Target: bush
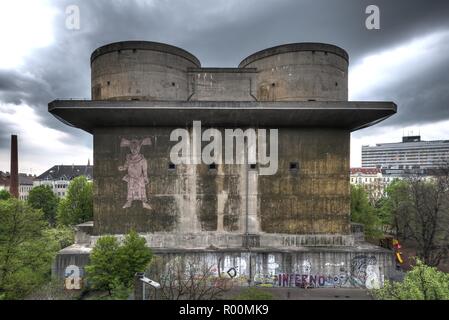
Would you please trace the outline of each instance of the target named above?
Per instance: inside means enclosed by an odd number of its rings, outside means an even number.
[[[56,278],[52,278],[51,280],[45,283],[34,290],[33,290],[31,294],[26,297],[27,300],[75,300],[80,299],[81,292],[77,290],[64,290],[64,280]]]
[[[106,290],[112,298],[122,299],[130,293],[135,273],[144,271],[152,258],[151,250],[146,245],[146,241],[135,232],[131,231],[126,237],[121,245],[114,236],[106,236],[100,237],[92,251],[90,258],[90,263],[85,268],[88,282],[93,290]]]
[[[11,198],[11,194],[6,190],[5,189],[1,189],[0,192],[0,200],[9,200],[7,199]]]
[[[383,288],[371,291],[375,298],[382,300],[449,300],[449,274],[439,271],[434,267],[426,266],[421,260],[417,259],[416,264],[411,271],[407,272],[403,282],[396,282],[386,281]]]
[[[69,246],[73,244],[74,242],[74,237],[75,233],[73,229],[69,227],[65,226],[58,226],[54,228],[50,228],[44,231],[45,234],[54,241],[57,245],[59,250]]]

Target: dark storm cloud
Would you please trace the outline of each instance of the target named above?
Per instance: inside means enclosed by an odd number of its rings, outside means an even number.
[[[9,149],[10,147],[10,135],[14,133],[14,128],[7,123],[2,123],[4,122],[0,121],[0,149]],[[1,171],[1,167],[0,169]]]
[[[408,79],[399,85],[388,88],[384,88],[376,94],[376,98],[394,101],[398,104],[398,114],[381,124],[384,126],[390,126],[403,127],[423,124],[433,122],[449,119],[449,55],[445,55],[443,61],[439,64],[434,65],[418,76]]]
[[[302,1],[298,0],[272,1],[209,1],[159,1],[55,0],[51,3],[58,10],[54,22],[54,44],[46,48],[35,50],[26,58],[24,66],[19,70],[0,70],[0,102],[30,105],[42,119],[43,125],[69,133],[65,143],[75,142],[90,145],[91,137],[79,130],[67,127],[47,113],[47,103],[57,98],[90,98],[90,54],[95,48],[110,42],[126,40],[148,40],[168,43],[182,47],[198,57],[203,66],[236,66],[246,56],[258,50],[284,43],[308,41],[333,43],[349,51],[351,65],[355,65],[363,57],[435,31],[449,29],[449,1],[363,0]],[[447,85],[449,81],[447,60],[442,60],[417,79],[388,88],[383,88],[375,92],[374,100],[394,100],[399,106],[400,113],[383,124],[399,126],[410,123],[449,119]],[[371,4],[377,4],[381,11],[381,30],[370,31],[365,28],[365,7]],[[81,30],[69,30],[65,28],[65,8],[69,5],[79,5],[81,17]],[[0,118],[0,133],[2,142],[9,129]]]

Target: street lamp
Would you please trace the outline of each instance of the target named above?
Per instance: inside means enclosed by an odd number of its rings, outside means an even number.
[[[143,290],[142,295],[142,300],[145,300],[145,284],[147,284],[154,288],[156,290],[160,288],[161,287],[159,283],[152,280],[144,276],[142,276],[139,280],[143,282],[142,289]]]

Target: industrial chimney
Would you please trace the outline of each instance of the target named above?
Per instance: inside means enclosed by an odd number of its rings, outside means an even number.
[[[11,162],[10,167],[11,165],[10,172],[10,194],[14,197],[18,198],[19,196],[19,188],[18,161],[18,152],[17,139],[17,135],[11,135]]]

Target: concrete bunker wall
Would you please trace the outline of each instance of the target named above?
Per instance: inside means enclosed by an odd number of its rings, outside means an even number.
[[[95,50],[91,57],[91,78],[92,100],[188,100],[187,68],[200,68],[200,62],[193,55],[182,49],[169,45],[153,42],[133,41],[108,44]]]
[[[317,43],[296,43],[269,48],[255,53],[244,59],[237,68],[201,68],[199,60],[187,51],[167,44],[141,41],[126,41],[106,45],[95,50],[91,57],[91,87],[93,100],[127,100],[230,101],[305,101],[309,100],[324,101],[348,101],[348,54],[342,49],[333,45]]]
[[[348,101],[348,55],[343,49],[329,44],[309,43],[295,43],[266,49],[253,54],[242,61],[238,67],[243,68],[254,68],[258,69],[257,80],[257,100],[262,101],[305,101],[309,100],[324,101]]]
[[[245,286],[249,284],[257,286],[272,287],[348,287],[375,288],[383,285],[385,279],[392,277],[395,267],[394,256],[388,251],[374,247],[370,249],[344,250],[325,250],[318,248],[306,251],[260,251],[256,252],[240,251],[213,251],[209,250],[185,251],[156,250],[148,277],[157,279],[157,274],[162,274],[166,277],[170,275],[168,268],[180,267],[186,269],[186,280],[190,275],[187,269],[193,267],[200,273],[207,269],[209,277],[212,282],[219,279],[231,279],[235,285]],[[66,252],[57,256],[53,266],[53,275],[62,278],[73,277],[67,270],[74,266],[79,269],[79,276],[82,283],[85,276],[85,267],[89,261],[89,253],[74,253]]]
[[[114,233],[120,234],[132,229],[142,232],[170,232],[193,233],[208,232],[255,233],[316,234],[349,234],[349,180],[347,176],[349,169],[349,131],[338,129],[309,129],[279,128],[279,161],[277,174],[264,176],[258,174],[258,166],[253,169],[244,164],[218,164],[213,169],[207,164],[182,164],[171,167],[170,150],[177,142],[170,141],[170,133],[177,128],[161,127],[143,128],[110,128],[96,129],[94,133],[94,234]],[[148,181],[144,191],[152,209],[145,209],[140,201],[133,201],[129,208],[122,208],[127,201],[127,182],[123,180],[127,173],[117,168],[123,166],[130,152],[129,147],[121,147],[122,139],[141,141],[146,138],[151,139],[151,145],[142,145],[140,152],[147,163]],[[202,147],[209,143],[202,141]],[[296,170],[290,167],[296,163]],[[248,207],[248,221],[245,217]]]
[[[193,265],[199,270],[209,270],[212,278],[232,279],[236,285],[246,286],[250,283],[255,286],[274,287],[346,287],[377,288],[383,285],[384,280],[390,277],[395,264],[393,257],[389,252],[381,250],[366,251],[335,251],[315,249],[309,252],[277,252],[273,251],[261,252],[215,252],[211,251],[195,252],[163,252],[157,253],[157,257],[163,261],[162,265],[169,269],[172,265]],[[165,270],[160,270],[165,274],[170,274]]]
[[[189,101],[228,101],[232,100],[237,101],[254,101],[258,99],[255,97],[256,91],[256,82],[257,70],[253,68],[199,68],[197,69],[189,69]]]

